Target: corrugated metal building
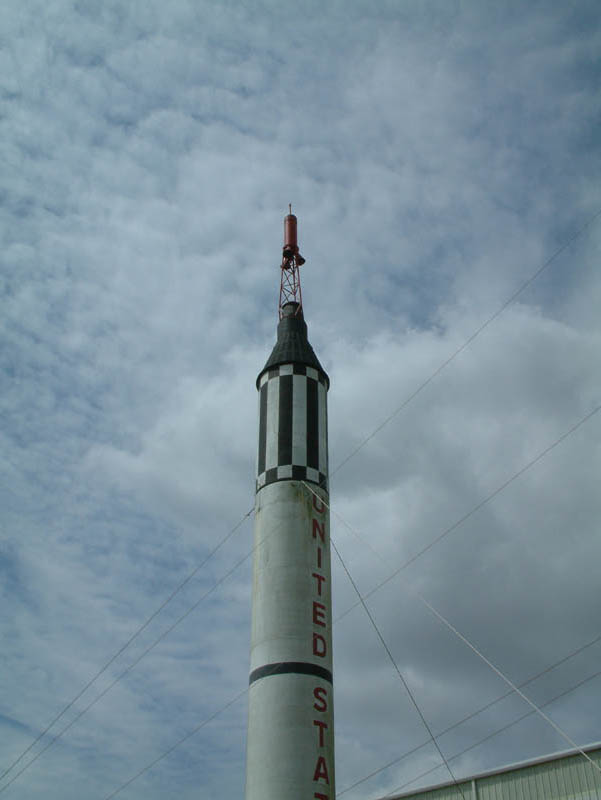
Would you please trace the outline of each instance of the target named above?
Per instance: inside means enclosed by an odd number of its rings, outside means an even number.
[[[497,800],[601,800],[601,773],[588,762],[579,751],[571,750],[528,761],[518,763],[461,780],[457,785],[451,782],[428,787],[420,790],[387,796],[388,800],[396,800],[412,798],[416,800]],[[589,757],[601,767],[601,742],[583,748]]]

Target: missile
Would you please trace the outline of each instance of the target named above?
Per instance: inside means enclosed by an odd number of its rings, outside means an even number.
[[[330,381],[308,340],[297,273],[298,295],[287,295],[280,307],[277,341],[256,382],[259,395],[259,434],[256,485],[248,731],[247,736],[246,800],[335,800],[330,539],[328,470],[327,397]],[[296,217],[286,216],[283,270],[297,270]],[[293,266],[284,266],[288,246]]]

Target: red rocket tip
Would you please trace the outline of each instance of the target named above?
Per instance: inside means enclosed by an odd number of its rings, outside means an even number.
[[[286,255],[291,256],[298,253],[297,230],[297,218],[291,213],[285,217],[284,224],[284,251]]]

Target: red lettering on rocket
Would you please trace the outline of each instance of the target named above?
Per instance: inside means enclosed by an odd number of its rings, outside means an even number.
[[[313,495],[313,507],[317,513],[324,513],[326,507],[324,502],[318,499],[318,497],[314,494]],[[319,508],[318,506],[318,500],[321,504]]]
[[[311,575],[315,582],[313,586],[315,594],[324,602],[312,598],[312,624],[324,629],[329,627],[329,610],[325,602],[328,596],[326,582],[328,578],[315,570]],[[316,545],[316,556],[317,570],[322,570],[323,556],[323,546],[327,545],[326,517],[319,520],[311,518],[311,533]],[[328,690],[320,685],[313,688],[314,710],[321,713],[327,713],[329,709]],[[312,635],[312,648],[313,656],[324,658],[328,655],[328,640],[325,631],[323,635],[314,631]],[[313,781],[330,785],[328,763],[325,756],[318,756],[313,775]],[[330,726],[324,719],[313,719],[313,725],[317,730],[317,746],[321,749],[326,747],[326,736]],[[320,515],[325,514],[326,504],[313,494],[313,509]],[[315,800],[330,800],[330,795],[316,790],[313,796]]]
[[[325,521],[320,524],[317,519],[312,519],[312,532],[313,538],[317,538],[316,533],[318,534],[323,544],[325,544]]]
[[[321,598],[322,592],[322,584],[326,579],[326,577],[315,572],[313,572],[311,576],[315,578],[317,582],[317,591],[319,597],[320,595]]]
[[[328,724],[320,720],[313,720],[313,725],[319,727],[319,747],[324,747],[324,731],[328,729]]]
[[[325,638],[319,634],[313,632],[313,655],[320,657],[325,657],[327,653],[327,646]]]
[[[326,627],[326,615],[325,617],[326,606],[318,601],[313,601],[313,623],[321,627]]]
[[[323,756],[319,756],[317,762],[314,773],[313,781],[316,782],[323,779],[329,786],[329,777],[326,760]]]
[[[328,693],[326,687],[315,687],[313,691],[313,696],[317,702],[313,704],[314,709],[321,712],[326,712],[328,708],[327,697]]]

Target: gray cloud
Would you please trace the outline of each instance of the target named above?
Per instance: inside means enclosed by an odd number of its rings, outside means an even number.
[[[28,2],[5,12],[0,52],[2,297],[1,491],[4,678],[0,692],[5,769],[253,504],[256,396],[254,379],[274,342],[281,221],[289,201],[299,214],[306,313],[312,343],[330,375],[330,458],[335,467],[600,207],[595,3],[490,7],[477,3],[333,4],[146,3],[143,13],[128,3]],[[478,503],[599,403],[599,225],[593,224],[559,256],[520,299],[334,476],[334,508],[361,534],[359,541],[333,516],[332,533],[364,593]],[[368,601],[433,730],[441,730],[506,691],[502,683],[427,612],[412,592],[420,591],[515,681],[524,680],[598,635],[598,418],[593,419]],[[244,689],[248,664],[251,526],[248,521],[76,705],[85,706],[239,561],[240,567],[6,791],[6,797],[103,797]],[[357,608],[335,626],[338,785],[342,788],[428,738],[366,620]],[[246,702],[241,700],[124,792],[122,797],[242,793]],[[455,761],[460,775],[567,746],[542,721],[530,718]],[[598,739],[598,694],[594,680],[547,708],[579,743]],[[511,697],[441,739],[449,757],[526,712],[523,702]],[[529,687],[534,700],[543,703],[597,671],[597,645]],[[437,763],[432,745],[346,796],[380,796]],[[356,602],[339,565],[335,564],[335,615]],[[448,779],[443,768],[424,780]]]

